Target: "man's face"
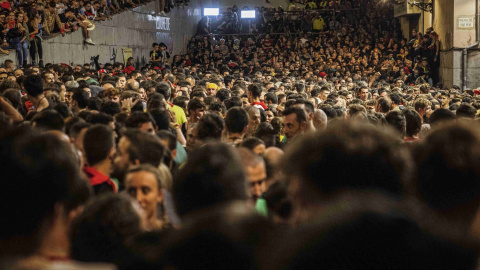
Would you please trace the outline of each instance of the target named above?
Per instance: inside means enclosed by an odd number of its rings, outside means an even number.
[[[138,92],[140,97],[140,99],[145,100],[146,100],[146,93],[144,88],[139,88]]]
[[[274,115],[272,111],[268,111],[264,112],[266,113],[266,122],[270,123],[273,119],[274,117]]]
[[[445,95],[441,95],[439,99],[441,102],[441,106],[444,106],[449,103],[449,98]]]
[[[217,89],[215,88],[207,88],[207,96],[215,96],[217,91]]]
[[[255,202],[266,190],[266,186],[265,181],[267,177],[265,166],[265,165],[262,161],[255,166],[253,167],[247,167],[246,170],[247,177],[250,189],[250,193],[252,197],[252,198]]]
[[[285,135],[289,141],[301,134],[302,134],[304,129],[305,123],[299,123],[296,118],[296,114],[292,113],[283,117],[283,131]]]
[[[70,106],[71,106],[72,99],[73,93],[72,91],[67,91],[65,94],[65,103]]]
[[[194,119],[195,122],[199,121],[204,115],[205,114],[205,110],[202,108],[197,108],[195,111],[191,111],[192,115],[193,115]]]
[[[24,74],[22,70],[19,69],[15,71],[14,74],[16,78],[17,76],[17,78],[21,76],[23,76],[23,74]]]
[[[261,121],[261,115],[259,109],[252,109],[248,112],[249,118],[249,120],[248,129],[253,132],[256,131],[257,128]]]
[[[201,146],[201,141],[197,138],[198,134],[197,129],[195,128],[190,128],[187,132],[187,137],[186,150],[190,152],[197,148],[197,147]]]
[[[326,90],[324,92],[323,90],[320,94],[320,99],[323,101],[327,100],[327,98],[330,93],[330,91]]]
[[[81,72],[82,71],[82,67],[80,66],[76,66],[75,68],[75,72]]]
[[[45,82],[48,83],[53,83],[55,82],[55,78],[53,74],[51,73],[49,73],[45,75]]]
[[[364,88],[362,88],[360,92],[360,98],[361,100],[366,101],[368,99],[368,95],[369,93],[368,89]]]
[[[117,87],[120,88],[125,88],[126,84],[126,78],[124,77],[119,77],[119,79],[117,83]]]
[[[119,103],[120,103],[120,96],[116,95],[111,95],[113,96],[109,96],[109,99],[114,102]]]
[[[0,83],[5,81],[8,76],[5,72],[4,74],[0,74]]]
[[[244,108],[250,105],[250,104],[247,97],[242,97],[241,99],[242,103],[242,107]]]
[[[148,123],[144,123],[139,126],[139,129],[144,132],[149,133],[154,135],[155,134],[155,130],[152,122],[146,122]]]
[[[131,143],[126,137],[122,137],[119,142],[117,147],[116,156],[113,163],[114,171],[121,175],[125,175],[129,168],[130,164],[129,156],[128,151],[129,148]]]

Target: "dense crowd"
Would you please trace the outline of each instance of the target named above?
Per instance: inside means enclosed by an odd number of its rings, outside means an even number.
[[[125,63],[85,65],[48,64],[14,69],[13,61],[6,61],[0,71],[0,165],[3,183],[0,193],[2,228],[0,232],[0,268],[5,269],[167,269],[413,269],[477,269],[480,237],[480,125],[478,121],[480,99],[478,90],[459,91],[458,86],[447,89],[428,83],[429,77],[420,72],[425,63],[423,56],[418,67],[410,67],[416,56],[405,51],[416,48],[395,46],[398,24],[382,16],[382,6],[368,5],[363,19],[353,22],[347,17],[339,17],[341,27],[329,28],[318,36],[306,34],[293,39],[265,36],[259,39],[218,41],[211,35],[189,44],[189,55],[170,58],[163,43],[153,45],[150,64],[136,70],[132,57]],[[413,61],[389,61],[396,50]]]

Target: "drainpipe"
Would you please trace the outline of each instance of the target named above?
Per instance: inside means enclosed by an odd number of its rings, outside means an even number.
[[[467,88],[467,81],[468,61],[468,50],[476,47],[480,44],[479,37],[480,35],[479,30],[479,24],[478,20],[479,14],[479,0],[475,0],[475,19],[476,43],[463,49],[463,73],[462,71],[463,77],[463,85],[462,89],[464,92]]]

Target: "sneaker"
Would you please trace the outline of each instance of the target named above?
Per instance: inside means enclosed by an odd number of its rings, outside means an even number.
[[[166,16],[165,10],[164,12],[163,10],[160,12],[161,16]]]
[[[44,63],[43,60],[39,60],[39,67],[43,68],[44,67]]]
[[[89,38],[85,39],[85,41],[86,43],[91,45],[95,45],[95,44],[92,40],[91,38]]]

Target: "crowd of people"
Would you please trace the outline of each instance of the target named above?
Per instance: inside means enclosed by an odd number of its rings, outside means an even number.
[[[59,34],[64,35],[76,31],[81,31],[86,45],[96,45],[90,36],[90,32],[94,29],[95,22],[109,20],[114,15],[133,8],[151,1],[152,0],[103,0],[99,1],[59,0],[27,0],[11,1],[5,0],[0,3],[0,53],[5,54],[9,54],[10,49],[15,50],[18,60],[18,66],[24,66],[29,63],[34,66],[38,65],[42,67],[44,64],[42,42],[42,38]],[[183,5],[188,5],[189,0],[160,0],[161,12],[164,15],[176,6]]]
[[[304,34],[292,39],[287,36],[224,40],[209,35],[194,37],[188,47],[189,55],[170,58],[163,43],[153,45],[151,63],[136,70],[132,57],[125,63],[84,65],[49,64],[16,68],[8,59],[0,70],[0,167],[3,183],[0,193],[2,228],[0,232],[0,269],[173,269],[387,269],[477,269],[480,249],[480,155],[480,90],[461,91],[457,86],[447,89],[429,82],[432,78],[420,72],[430,64],[423,56],[425,44],[432,41],[416,37],[413,42],[398,38],[398,24],[385,13],[384,6],[369,5],[356,21],[344,15],[318,35]],[[418,62],[417,49],[423,52]]]

